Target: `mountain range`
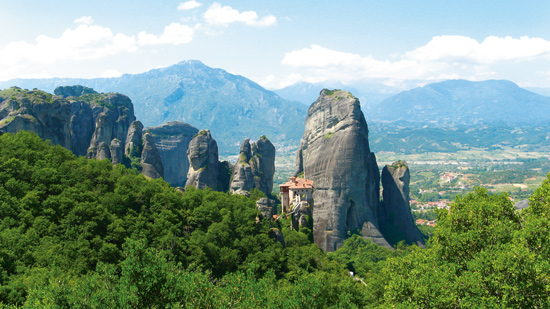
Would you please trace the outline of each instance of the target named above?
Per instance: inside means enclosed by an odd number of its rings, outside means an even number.
[[[169,121],[181,121],[189,123],[198,128],[209,129],[219,142],[220,154],[232,153],[239,149],[240,142],[246,138],[256,139],[261,135],[267,136],[278,146],[297,145],[303,131],[307,107],[301,104],[283,99],[273,92],[265,89],[247,78],[229,73],[221,69],[211,68],[196,60],[189,60],[164,68],[156,69],[140,74],[126,74],[117,78],[78,79],[68,78],[34,79],[18,79],[0,83],[0,89],[16,86],[29,89],[36,88],[51,92],[58,86],[71,85],[81,85],[92,88],[100,92],[118,92],[127,95],[134,103],[136,117],[142,121],[145,126],[157,126]]]
[[[281,97],[288,100],[295,101],[308,105],[308,106],[317,99],[321,90],[326,88],[329,89],[343,89],[350,92],[360,100],[362,109],[368,111],[382,101],[387,98],[399,92],[399,88],[391,87],[380,82],[366,81],[361,80],[354,83],[345,85],[337,81],[330,81],[317,83],[299,82],[294,84],[274,91],[276,93]]]
[[[462,80],[450,80],[442,82],[435,83],[405,91],[390,97],[380,103],[369,115],[371,120],[388,122],[405,121],[416,123],[425,123],[439,125],[457,124],[464,125],[476,125],[482,123],[503,123],[524,124],[543,123],[550,120],[550,97],[543,96],[524,89],[512,82],[504,80],[490,80],[477,82]]]
[[[242,140],[246,138],[256,139],[262,134],[271,139],[278,149],[292,153],[299,144],[308,107],[317,97],[323,88],[344,88],[360,99],[363,111],[373,134],[373,148],[389,151],[402,149],[407,152],[438,151],[452,151],[459,144],[461,149],[465,147],[484,147],[478,141],[488,141],[489,146],[525,144],[525,140],[539,141],[546,138],[539,128],[550,120],[550,98],[521,88],[512,82],[503,80],[492,80],[477,82],[462,80],[450,80],[415,88],[397,93],[398,89],[374,81],[363,81],[348,85],[337,82],[328,82],[314,84],[303,82],[278,90],[271,91],[242,76],[231,74],[221,69],[211,68],[196,60],[188,60],[169,67],[156,69],[140,74],[126,74],[117,78],[77,79],[72,78],[22,79],[0,82],[0,89],[16,86],[29,89],[36,88],[51,92],[59,86],[80,84],[102,92],[118,92],[129,96],[134,105],[136,117],[146,126],[156,126],[169,121],[184,121],[200,129],[209,129],[218,142],[221,156],[236,153]],[[532,131],[536,137],[526,139],[528,130],[515,131],[517,127],[535,127]],[[479,135],[475,140],[471,139],[473,132]],[[506,132],[524,132],[511,134]],[[468,130],[471,125],[475,130]]]

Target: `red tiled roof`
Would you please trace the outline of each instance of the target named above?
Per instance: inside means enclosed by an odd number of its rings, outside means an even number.
[[[314,181],[303,178],[297,178],[291,177],[291,178],[287,183],[279,185],[281,186],[279,187],[288,187],[291,189],[312,189]]]

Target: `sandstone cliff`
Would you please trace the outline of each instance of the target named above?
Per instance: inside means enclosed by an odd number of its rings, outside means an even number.
[[[246,194],[252,189],[256,188],[263,192],[267,195],[271,194],[273,187],[273,178],[275,170],[275,147],[265,136],[261,136],[257,142],[251,144],[248,138],[243,141],[240,148],[239,161],[235,164],[232,175],[232,180],[230,186],[231,193]]]
[[[210,130],[200,130],[193,138],[189,144],[187,153],[189,164],[189,170],[187,176],[187,181],[185,187],[192,186],[199,189],[204,189],[208,187],[214,190],[221,191],[226,191],[227,189],[222,187],[220,183],[220,163],[218,160],[218,149],[216,141],[211,135]]]
[[[380,233],[377,212],[379,200],[379,173],[374,154],[370,150],[368,139],[368,128],[358,100],[347,91],[323,89],[317,100],[310,106],[305,124],[305,129],[297,155],[297,168],[296,175],[304,173],[305,178],[315,181],[315,189],[313,196],[315,207],[313,213],[313,230],[315,243],[326,252],[337,250],[343,243],[349,232],[361,231],[363,236],[383,246],[391,247]]]
[[[187,175],[189,168],[189,162],[187,156],[187,152],[190,143],[194,135],[198,134],[198,129],[189,124],[177,121],[173,121],[157,127],[150,127],[145,130],[150,133],[159,152],[164,168],[164,180],[175,186],[185,186],[187,179]]]
[[[422,247],[424,246],[424,238],[422,234],[415,224],[410,210],[409,189],[410,174],[406,161],[397,161],[390,165],[386,165],[382,171],[383,199],[378,212],[378,217],[382,231],[388,241],[393,245],[404,239],[408,244],[416,244]]]

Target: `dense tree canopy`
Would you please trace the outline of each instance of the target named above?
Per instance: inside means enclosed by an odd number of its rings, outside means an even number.
[[[290,230],[288,219],[282,218],[276,222],[260,217],[254,202],[261,194],[250,197],[190,188],[183,193],[161,180],[150,180],[121,165],[112,166],[109,161],[88,160],[74,155],[62,147],[53,146],[28,132],[0,135],[0,306],[113,308],[180,307],[203,308],[251,307],[304,308],[347,307],[550,307],[550,179],[546,180],[530,199],[530,207],[520,212],[516,211],[506,195],[492,195],[483,189],[456,199],[450,210],[439,212],[438,225],[425,249],[398,245],[393,252],[353,234],[337,252],[326,255],[311,240],[309,234]],[[281,232],[284,236],[284,245],[275,236]]]

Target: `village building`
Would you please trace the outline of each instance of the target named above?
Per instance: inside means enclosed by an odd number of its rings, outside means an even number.
[[[290,212],[294,204],[301,204],[308,201],[308,200],[312,199],[313,187],[314,181],[302,178],[291,177],[289,181],[285,183],[280,185],[281,200],[283,212]]]

